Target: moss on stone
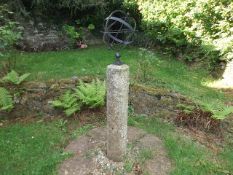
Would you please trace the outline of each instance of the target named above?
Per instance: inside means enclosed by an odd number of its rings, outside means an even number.
[[[130,90],[134,92],[146,92],[146,94],[153,95],[162,95],[160,96],[166,95],[170,95],[171,91],[167,90],[168,89],[158,88],[150,87],[139,84],[131,84],[130,86]]]

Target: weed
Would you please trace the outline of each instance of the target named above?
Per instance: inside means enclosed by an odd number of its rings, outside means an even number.
[[[128,160],[127,159],[124,163],[124,170],[128,173],[130,173],[133,169],[133,167],[134,163],[132,161]]]
[[[93,126],[93,125],[88,124],[88,125],[83,126],[77,129],[72,133],[72,137],[73,139],[85,134],[94,127]]]
[[[55,125],[63,131],[66,132],[67,120],[62,119],[58,120],[57,124]]]

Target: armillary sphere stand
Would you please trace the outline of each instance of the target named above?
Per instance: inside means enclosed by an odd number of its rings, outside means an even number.
[[[129,17],[126,13],[120,10],[116,10],[109,15],[105,20],[104,30],[103,35],[103,40],[110,48],[118,50],[115,55],[116,61],[112,64],[107,66],[107,79],[106,83],[107,89],[107,157],[112,160],[117,162],[123,161],[127,148],[127,131],[128,109],[129,80],[129,66],[123,63],[120,58],[121,57],[119,51],[121,47],[125,47],[133,42],[133,37],[135,33],[136,23],[134,19]]]

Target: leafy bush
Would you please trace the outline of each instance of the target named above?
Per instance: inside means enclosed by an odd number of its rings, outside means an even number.
[[[20,76],[19,75],[18,73],[13,70],[12,71],[2,78],[1,81],[4,82],[11,83],[15,85],[19,85],[20,84],[27,79],[30,75],[30,73],[26,73]]]
[[[0,87],[0,111],[10,111],[12,110],[14,106],[13,102],[12,97],[9,92],[9,91],[4,88]]]
[[[79,41],[79,42],[84,40],[84,36],[85,30],[83,26],[82,28],[80,21],[78,20],[77,19],[76,24],[77,27],[69,25],[67,25],[67,24],[63,26],[63,29],[66,35],[71,39],[71,43],[69,44],[73,45],[75,42]],[[95,25],[93,24],[89,24],[87,28],[89,31],[93,31],[95,29]]]
[[[161,0],[152,1],[150,0],[125,0],[128,4],[132,3],[137,4],[142,16],[142,26],[147,36],[151,37],[155,43],[165,46],[178,55],[181,52],[195,52],[193,57],[187,57],[187,60],[192,60],[198,58],[208,59],[210,62],[214,63],[220,59],[223,60],[229,60],[233,59],[233,20],[232,16],[233,6],[233,2],[226,0],[170,0],[165,1]]]
[[[70,91],[66,91],[64,95],[60,96],[58,99],[51,102],[52,106],[56,108],[60,108],[64,110],[65,114],[68,116],[70,116],[76,112],[80,111],[81,105],[78,101],[76,96]]]
[[[78,39],[80,37],[80,33],[77,32],[74,26],[71,26],[66,24],[66,25],[63,26],[63,30],[64,30],[68,37],[74,40]]]
[[[95,29],[95,25],[93,24],[89,24],[87,28],[88,28],[89,31],[91,31]]]
[[[98,79],[94,81],[93,81],[90,83],[85,83],[81,81],[80,80],[80,84],[77,87],[75,91],[76,96],[80,99],[81,103],[91,108],[93,108],[102,107],[105,103],[105,98],[106,90],[105,83],[100,81]]]

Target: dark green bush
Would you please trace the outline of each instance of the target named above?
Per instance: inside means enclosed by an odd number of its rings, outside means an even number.
[[[121,8],[123,0],[65,0],[10,0],[12,1],[5,0],[1,0],[0,4],[3,3],[7,3],[11,8],[16,13],[28,19],[33,19],[35,24],[45,21],[49,23],[57,23],[59,24],[64,22],[72,22],[75,20],[79,19],[82,25],[86,26],[93,23],[97,27],[102,27],[104,19],[111,11],[116,9]]]

